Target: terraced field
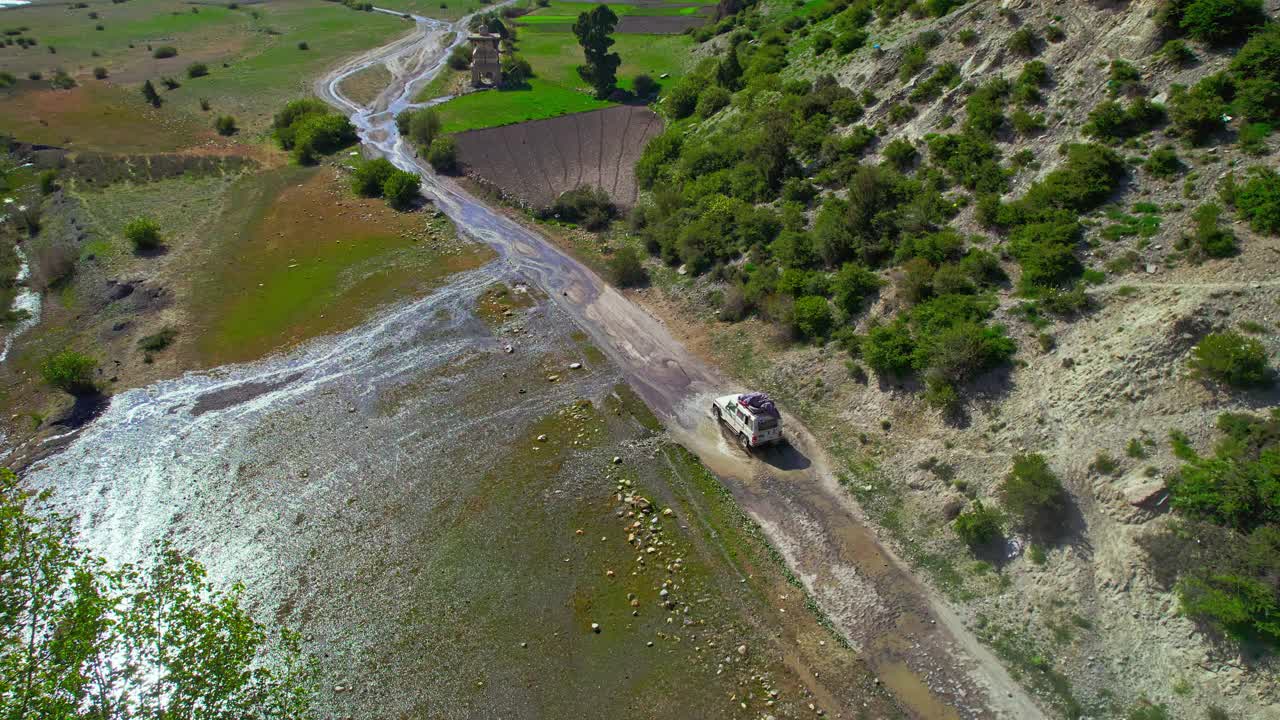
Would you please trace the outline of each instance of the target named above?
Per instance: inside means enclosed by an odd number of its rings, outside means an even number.
[[[630,206],[638,197],[633,168],[647,140],[662,131],[662,120],[648,108],[635,106],[618,106],[560,117],[461,133],[457,137],[460,156],[470,175],[495,188],[509,199],[528,206],[539,207],[548,205],[563,192],[585,184],[605,188],[619,205]]]

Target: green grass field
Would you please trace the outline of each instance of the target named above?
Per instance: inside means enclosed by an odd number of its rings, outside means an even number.
[[[4,11],[0,27],[29,26],[26,35],[58,50],[51,55],[44,46],[20,51],[16,46],[0,49],[0,65],[22,75],[34,69],[48,74],[57,66],[75,74],[82,85],[116,85],[133,92],[149,77],[159,86],[160,77],[172,77],[182,85],[177,89],[160,91],[168,107],[199,114],[199,100],[206,97],[213,106],[211,114],[234,114],[244,129],[259,130],[286,99],[310,93],[310,83],[334,62],[382,44],[411,29],[411,23],[387,14],[355,11],[338,4],[311,0],[282,0],[232,10],[222,6],[181,4],[167,0],[134,0],[124,4],[92,3],[88,9],[72,10],[65,6],[40,5]],[[179,51],[176,57],[156,60],[148,48],[171,45]],[[208,76],[190,79],[185,69],[196,60],[207,65]],[[99,65],[109,71],[106,80],[93,79],[90,72]],[[99,19],[88,18],[88,12],[98,12]]]
[[[531,63],[535,74],[527,90],[491,91],[468,94],[440,105],[439,109],[445,132],[454,132],[508,124],[607,107],[614,103],[595,99],[589,88],[577,74],[577,66],[583,62],[582,51],[573,35],[560,22],[550,25],[531,25],[520,28],[517,37],[517,52]],[[618,71],[619,87],[629,90],[636,75],[644,73],[656,79],[666,73],[669,77],[658,82],[668,88],[683,75],[691,60],[692,39],[684,35],[660,35],[616,34],[613,49],[623,59]],[[554,5],[522,20],[543,17],[562,18],[567,16],[553,14],[543,16],[541,12],[556,10]]]

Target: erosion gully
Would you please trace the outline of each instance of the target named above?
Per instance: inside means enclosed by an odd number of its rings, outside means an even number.
[[[836,479],[820,447],[797,419],[787,416],[788,449],[749,457],[726,441],[708,414],[710,398],[740,388],[684,348],[663,324],[539,234],[481,202],[450,179],[432,173],[398,132],[393,119],[442,68],[452,47],[466,41],[467,17],[452,24],[414,15],[415,30],[401,39],[342,64],[315,84],[318,95],[350,115],[368,151],[422,176],[424,194],[466,234],[494,248],[500,259],[461,277],[431,296],[385,314],[362,327],[281,358],[190,375],[118,396],[104,415],[58,454],[32,467],[33,482],[81,494],[86,530],[109,557],[135,558],[141,537],[162,537],[183,520],[166,509],[214,486],[184,482],[202,473],[260,478],[268,465],[291,468],[289,477],[307,477],[306,467],[323,466],[356,474],[375,464],[393,473],[402,460],[375,449],[397,428],[363,426],[364,432],[343,432],[345,414],[361,412],[380,380],[443,365],[474,349],[477,341],[451,327],[480,287],[497,279],[524,280],[541,288],[555,305],[550,316],[577,324],[606,355],[677,440],[697,454],[762,528],[835,628],[858,651],[911,716],[922,718],[1038,718],[1044,713],[997,661],[865,526],[859,509]],[[393,83],[367,108],[341,95],[341,80],[378,63],[392,70]],[[460,419],[448,432],[484,432],[486,424],[507,423],[535,411],[495,408],[493,415]],[[208,527],[185,528],[210,543],[253,518],[239,517]],[[117,497],[148,497],[153,514],[118,510]],[[395,437],[395,444],[436,442],[419,428],[413,438]],[[262,434],[287,430],[298,446]],[[296,483],[297,505],[306,505],[307,483]],[[435,403],[443,427],[450,423],[446,403]],[[263,517],[293,511],[263,506]],[[315,512],[347,513],[342,507],[311,509]],[[198,500],[217,506],[218,496]],[[117,483],[100,479],[118,473]]]

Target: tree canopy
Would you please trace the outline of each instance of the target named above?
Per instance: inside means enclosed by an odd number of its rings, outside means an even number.
[[[607,5],[602,4],[589,11],[580,14],[573,27],[573,31],[584,51],[585,64],[578,67],[579,75],[593,87],[598,98],[606,98],[616,87],[616,71],[621,62],[619,54],[607,52],[615,41],[611,36],[619,19]]]
[[[114,568],[75,544],[71,520],[47,508],[48,494],[32,495],[23,490],[15,473],[0,468],[0,650],[0,717],[16,720],[63,718],[123,719],[202,718],[213,720],[281,720],[310,717],[312,667],[301,659],[296,635],[283,631],[279,645],[268,642],[268,630],[240,606],[242,585],[225,592],[214,589],[200,563],[166,544],[157,545],[147,565]]]

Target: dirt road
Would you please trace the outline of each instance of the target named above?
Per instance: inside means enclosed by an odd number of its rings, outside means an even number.
[[[417,17],[415,33],[336,68],[316,84],[317,94],[351,115],[366,146],[404,169],[421,174],[424,193],[466,233],[494,248],[511,268],[542,288],[621,368],[636,392],[650,405],[672,434],[715,470],[743,508],[758,521],[836,629],[858,650],[913,717],[925,718],[1043,718],[1045,713],[963,625],[862,523],[859,509],[839,483],[820,447],[794,417],[785,418],[792,447],[787,451],[750,458],[725,442],[708,414],[711,397],[741,388],[687,351],[658,320],[536,233],[492,209],[447,178],[435,175],[397,133],[393,115],[414,105],[413,95],[441,69],[451,47],[465,41],[466,18],[452,26]],[[340,94],[343,78],[379,62],[391,69],[395,79],[370,107],[363,107]]]

